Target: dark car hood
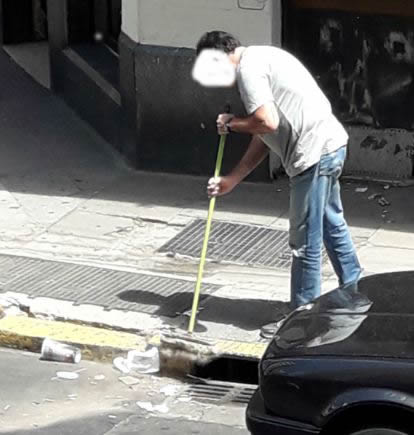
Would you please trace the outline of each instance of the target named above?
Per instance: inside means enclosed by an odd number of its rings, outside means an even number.
[[[414,358],[414,272],[400,272],[388,274],[375,275],[362,279],[357,285],[339,288],[317,299],[314,303],[295,312],[285,322],[269,345],[264,358],[316,355],[355,356],[394,358]]]

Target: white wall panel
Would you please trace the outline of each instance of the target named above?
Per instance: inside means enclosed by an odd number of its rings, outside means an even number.
[[[280,13],[280,0],[123,0],[123,31],[132,39],[143,44],[193,48],[203,32],[215,29],[225,30],[236,35],[245,45],[258,44],[268,44],[280,42],[280,21],[278,17]]]

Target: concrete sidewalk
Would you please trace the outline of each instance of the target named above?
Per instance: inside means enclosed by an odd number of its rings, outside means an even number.
[[[95,266],[110,269],[195,282],[198,265],[198,258],[170,257],[157,251],[196,218],[206,218],[208,202],[205,192],[206,179],[202,177],[143,173],[128,169],[106,143],[101,139],[60,100],[36,83],[4,55],[0,53],[0,68],[5,78],[0,85],[0,93],[3,103],[0,108],[0,128],[2,132],[0,168],[0,254]],[[220,287],[202,303],[199,333],[201,337],[257,343],[259,326],[273,318],[282,302],[289,300],[289,271],[216,262],[207,262],[204,282]],[[373,183],[343,181],[344,206],[365,274],[414,269],[414,187],[396,188]],[[7,293],[2,298],[13,296],[35,317],[74,321],[87,324],[107,326],[152,335],[165,328],[185,327],[188,320],[181,312],[176,317],[156,316],[148,313],[106,309],[92,304],[77,305],[70,301],[40,297],[30,298],[15,289],[4,288],[9,276],[0,274],[0,284]],[[281,179],[269,184],[243,183],[234,193],[217,201],[215,221],[249,224],[287,231],[289,192],[287,179]],[[336,288],[336,280],[330,265],[326,264],[323,271],[323,291]],[[383,207],[372,194],[380,194],[391,204]],[[361,187],[368,187],[365,192],[356,191]]]

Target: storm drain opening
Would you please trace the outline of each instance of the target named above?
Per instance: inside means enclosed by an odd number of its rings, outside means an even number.
[[[231,357],[223,357],[214,360],[205,365],[197,364],[193,367],[192,373],[190,376],[193,382],[181,395],[202,403],[218,404],[217,405],[230,403],[242,405],[247,405],[257,388],[258,382],[258,359]]]
[[[269,268],[289,269],[291,264],[291,251],[289,245],[289,232],[256,225],[233,223],[213,220],[208,247],[207,257],[209,261]],[[158,252],[174,256],[180,255],[198,259],[201,253],[205,229],[206,221],[202,219],[196,219],[172,239],[161,247]],[[328,257],[324,255],[324,262]]]
[[[231,357],[222,357],[213,360],[206,364],[202,364],[196,363],[191,374],[198,378],[209,380],[228,382],[241,384],[258,385],[258,368],[259,360],[253,358]]]
[[[235,384],[220,382],[209,382],[207,383],[195,383],[186,388],[178,399],[187,397],[196,402],[220,405],[231,403],[241,405],[247,405],[257,388],[257,385],[251,385]]]

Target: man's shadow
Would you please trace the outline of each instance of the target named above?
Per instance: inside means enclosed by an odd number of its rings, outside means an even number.
[[[233,299],[214,296],[215,295],[201,294],[199,307],[202,309],[197,317],[199,321],[211,322],[226,325],[231,325],[247,331],[252,331],[260,329],[265,324],[274,321],[276,316],[284,307],[284,303],[279,301],[270,301],[262,299]],[[117,295],[123,301],[130,302],[132,310],[135,303],[158,306],[157,310],[153,314],[161,317],[174,318],[180,316],[185,312],[191,309],[193,298],[193,293],[187,292],[178,292],[173,295],[165,296],[146,291],[136,290],[126,290]]]

